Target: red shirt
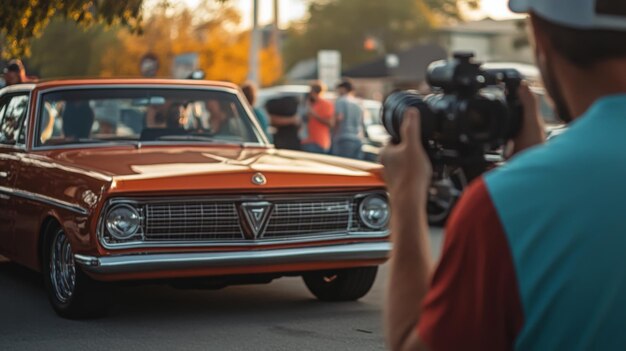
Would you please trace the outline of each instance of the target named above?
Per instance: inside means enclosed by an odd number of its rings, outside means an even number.
[[[308,118],[308,138],[302,143],[314,143],[326,150],[330,149],[331,145],[331,139],[330,128],[328,125],[324,124],[314,117],[310,116]],[[334,114],[334,105],[330,102],[321,98],[311,104],[312,111],[318,116],[324,120],[330,122]]]
[[[453,212],[445,231],[445,242],[442,257],[433,277],[430,289],[423,303],[421,316],[417,330],[422,341],[431,351],[448,350],[512,350],[514,341],[524,322],[523,310],[521,304],[513,261],[503,227],[483,180],[479,179],[470,186]]]

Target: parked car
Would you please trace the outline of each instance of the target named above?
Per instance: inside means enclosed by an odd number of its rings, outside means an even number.
[[[71,80],[18,85],[0,89],[0,253],[15,262],[42,273],[49,300],[58,315],[72,318],[97,315],[106,311],[108,282],[158,280],[177,286],[213,288],[245,283],[265,283],[283,276],[302,276],[308,289],[321,301],[352,301],[365,295],[374,283],[378,266],[389,256],[389,207],[379,165],[321,155],[278,150],[269,145],[235,85],[204,81],[123,79],[119,80]]]

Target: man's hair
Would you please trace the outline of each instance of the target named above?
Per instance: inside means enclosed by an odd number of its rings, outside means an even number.
[[[12,72],[19,73],[23,71],[24,69],[23,63],[18,59],[13,59],[8,62],[6,68],[5,66],[4,72]]]
[[[352,92],[354,89],[354,87],[352,82],[348,79],[345,79],[337,85],[337,88],[343,88],[347,90],[345,91]]]
[[[254,84],[250,82],[246,82],[241,88],[244,95],[250,104],[250,105],[254,105],[256,100],[256,88]]]
[[[320,82],[315,82],[311,84],[310,87],[312,93],[320,94],[321,92],[325,90],[325,86]]]
[[[563,26],[547,20],[538,15],[534,12],[531,16],[533,25],[536,31],[545,35],[557,52],[574,64],[582,68],[588,68],[606,60],[620,58],[626,58],[626,31],[622,31],[591,29],[577,29]],[[626,1],[621,0],[620,3],[622,7],[626,8]]]

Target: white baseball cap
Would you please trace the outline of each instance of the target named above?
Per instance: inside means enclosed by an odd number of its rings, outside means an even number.
[[[626,31],[626,12],[623,5],[616,5],[624,0],[509,0],[509,7],[513,12],[520,13],[525,13],[532,12],[547,20],[567,27],[579,29],[598,29],[622,31]]]

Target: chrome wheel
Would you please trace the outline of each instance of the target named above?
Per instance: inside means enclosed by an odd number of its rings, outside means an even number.
[[[68,302],[72,297],[75,291],[76,283],[76,272],[72,250],[69,242],[63,230],[58,230],[53,240],[50,250],[49,271],[51,284],[57,299],[62,303]]]

